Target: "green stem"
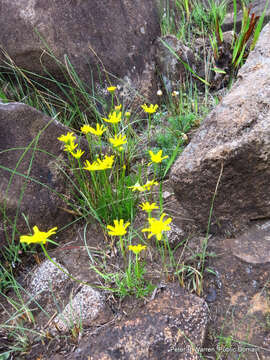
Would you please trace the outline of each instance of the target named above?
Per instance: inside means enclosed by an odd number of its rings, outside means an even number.
[[[135,254],[136,258],[135,263],[135,274],[137,279],[140,280],[139,267],[139,265],[138,254]]]
[[[151,116],[149,113],[148,118],[148,143],[150,139],[150,135],[151,121]]]
[[[124,259],[124,263],[126,264],[126,257],[124,245],[124,241],[122,236],[118,237],[120,238],[120,245],[122,254]]]

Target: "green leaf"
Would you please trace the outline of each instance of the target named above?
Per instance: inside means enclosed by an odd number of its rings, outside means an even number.
[[[217,73],[226,74],[226,71],[223,70],[218,68],[213,68],[210,70],[212,70]]]
[[[258,39],[262,28],[265,15],[267,9],[269,5],[269,0],[266,3],[265,7],[262,14],[259,19],[258,23],[254,32],[254,35],[252,43],[250,47],[250,51],[252,51],[254,48]]]

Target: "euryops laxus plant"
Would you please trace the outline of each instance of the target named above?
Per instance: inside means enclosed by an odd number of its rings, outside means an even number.
[[[171,218],[165,218],[166,214],[161,211],[158,218],[151,216],[152,211],[160,209],[153,200],[153,189],[159,185],[157,178],[157,170],[162,161],[169,157],[163,155],[161,150],[155,152],[151,150],[148,151],[149,162],[139,171],[139,176],[133,178],[127,173],[128,145],[130,134],[128,123],[131,113],[122,111],[122,105],[114,105],[114,93],[117,87],[110,87],[106,89],[111,93],[112,105],[110,112],[98,122],[93,125],[86,124],[81,127],[78,139],[72,131],[68,132],[58,137],[59,142],[63,144],[63,149],[68,155],[68,166],[71,170],[76,190],[74,194],[80,202],[78,211],[88,204],[94,216],[99,219],[109,236],[118,239],[118,247],[123,259],[124,270],[121,276],[117,273],[109,280],[117,285],[115,289],[109,288],[120,296],[131,294],[138,296],[145,296],[154,289],[153,284],[144,282],[145,265],[140,258],[140,253],[147,249],[147,240],[143,237],[143,233],[148,233],[148,238],[155,236],[156,241],[161,241],[166,250],[167,246],[165,233],[170,229]],[[35,225],[33,235],[24,235],[20,237],[20,242],[29,244],[33,243],[40,244],[46,257],[60,269],[66,273],[49,255],[45,246],[46,242],[53,242],[47,238],[56,233],[57,227],[45,232],[41,231]],[[148,225],[141,230],[141,235],[137,236],[136,244],[132,243],[134,236],[129,236],[127,229],[131,225],[136,207],[140,198],[142,202],[137,207],[148,214]],[[141,106],[148,117],[148,139],[151,128],[151,116],[157,111],[158,105],[145,105]],[[82,162],[82,158],[85,152],[79,145],[83,137],[88,145],[87,158]],[[154,166],[152,179],[144,175],[142,171]],[[67,274],[71,279],[81,282],[72,275]],[[79,191],[80,197],[75,194]]]

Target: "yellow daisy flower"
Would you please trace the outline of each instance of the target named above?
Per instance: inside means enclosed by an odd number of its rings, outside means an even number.
[[[114,155],[110,156],[108,156],[106,155],[104,159],[101,161],[98,158],[97,161],[99,162],[103,162],[102,163],[105,169],[109,169],[113,167],[112,166],[114,162]]]
[[[114,93],[117,88],[116,86],[109,86],[111,87],[107,87],[107,91],[111,93]]]
[[[61,136],[57,138],[58,140],[65,143],[65,144],[69,144],[75,141],[76,139],[76,138],[73,132],[68,132],[66,135],[62,134]]]
[[[151,114],[155,113],[157,111],[158,105],[156,104],[157,105],[150,104],[150,106],[148,106],[145,104],[141,106],[146,113]]]
[[[87,159],[84,164],[86,166],[83,169],[90,171],[95,171],[100,170],[99,166],[97,162],[93,162],[92,165]]]
[[[28,243],[26,244],[35,243],[44,244],[48,241],[47,240],[51,235],[56,233],[57,227],[55,227],[51,229],[47,232],[43,232],[39,230],[37,226],[34,226],[33,228],[34,234],[32,235],[24,235],[20,236],[20,242],[23,243]]]
[[[157,239],[157,240],[161,240],[163,232],[171,229],[169,225],[171,223],[172,219],[173,218],[169,218],[163,222],[163,220],[166,215],[167,214],[162,214],[159,220],[154,218],[148,218],[148,220],[150,227],[148,228],[142,229],[142,232],[150,232],[150,235],[149,233],[148,238],[150,238],[155,235]]]
[[[126,136],[121,134],[120,134],[117,136],[116,134],[114,138],[109,138],[110,143],[114,146],[112,147],[118,148],[119,151],[122,151],[123,149],[122,145],[126,143],[127,143]]]
[[[107,154],[103,160],[102,160],[98,158],[92,164],[87,160],[85,161],[85,165],[84,169],[90,171],[97,171],[104,170],[112,168],[112,167],[114,160],[114,156],[107,156]]]
[[[126,230],[127,228],[130,224],[130,222],[127,222],[125,225],[123,219],[120,219],[120,221],[118,220],[114,220],[114,226],[108,225],[107,228],[109,230],[108,233],[109,235],[114,236],[122,236],[126,234],[127,232]]]
[[[128,249],[131,251],[136,255],[140,253],[141,251],[146,249],[148,247],[144,245],[139,244],[137,245],[130,245],[129,244]]]
[[[71,152],[71,154],[74,158],[78,159],[82,158],[81,157],[84,153],[85,152],[80,149],[78,149],[77,149],[75,154],[75,152]]]
[[[88,125],[83,125],[85,126],[81,127],[81,132],[85,134],[91,133],[92,134],[98,136],[102,136],[102,135],[106,130],[107,128],[102,125],[101,125],[97,123],[96,125],[96,129]]]
[[[70,153],[75,152],[73,151],[77,148],[78,144],[75,144],[73,141],[71,142],[70,143],[65,145],[64,147],[64,151],[66,151]]]
[[[148,164],[148,166],[153,163],[160,163],[165,159],[169,157],[167,156],[163,156],[162,158],[162,150],[158,151],[155,155],[150,149],[149,153],[152,161]]]
[[[145,187],[140,185],[138,181],[135,185],[127,187],[131,189],[132,189],[133,192],[136,191],[142,192],[146,190]]]
[[[150,191],[153,186],[158,185],[158,184],[159,183],[154,180],[149,181],[149,179],[145,185],[143,185],[143,187],[144,189]]]
[[[155,204],[157,203],[151,203],[151,204],[148,202],[144,202],[146,203],[143,203],[139,205],[142,209],[143,211],[150,212],[155,209],[156,209],[160,208]]]
[[[109,118],[103,118],[104,121],[115,124],[116,123],[120,122],[121,120],[122,114],[121,110],[120,112],[113,111],[115,112],[109,114],[108,117]]]

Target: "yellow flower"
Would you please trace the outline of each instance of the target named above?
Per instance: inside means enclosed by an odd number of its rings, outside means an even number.
[[[127,187],[131,189],[132,189],[133,193],[134,191],[138,191],[142,192],[146,190],[143,185],[142,187],[139,183],[138,181],[135,185]]]
[[[150,212],[155,209],[158,209],[158,205],[157,207],[156,203],[151,203],[151,204],[148,202],[144,202],[146,203],[143,203],[139,205],[142,209],[143,211]]]
[[[160,163],[165,159],[169,157],[167,156],[163,156],[162,158],[162,150],[158,151],[155,155],[150,149],[149,153],[152,161],[147,165],[149,165],[153,163]]]
[[[107,91],[111,93],[114,93],[117,88],[118,87],[112,86],[108,87],[107,86]]]
[[[115,106],[115,110],[118,111],[120,111],[122,107],[122,104],[121,104],[117,106]]]
[[[98,159],[97,160],[100,164],[101,162],[105,169],[113,168],[112,167],[114,160],[114,155],[110,156],[108,156],[106,155],[104,159],[102,161]]]
[[[145,185],[143,185],[143,187],[144,189],[150,191],[151,187],[155,185],[159,185],[157,184],[159,183],[153,180],[149,181],[149,179]]]
[[[129,250],[133,252],[136,255],[140,253],[141,251],[146,249],[147,247],[147,246],[139,244],[137,245],[130,245],[128,246]]]
[[[64,147],[64,151],[71,152],[69,153],[75,152],[73,151],[77,148],[78,144],[75,144],[73,141],[71,142],[70,143],[65,145]]]
[[[173,218],[169,218],[163,222],[163,218],[167,215],[166,214],[162,214],[159,220],[154,218],[149,218],[148,220],[150,227],[148,228],[142,229],[142,232],[150,232],[150,235],[149,233],[148,238],[150,238],[155,235],[157,239],[157,240],[161,240],[162,236],[162,233],[171,229],[169,225],[171,223],[172,219]]]
[[[109,114],[108,116],[108,120],[107,118],[103,118],[104,121],[115,124],[116,123],[120,122],[121,120],[122,113],[121,111],[117,113],[115,110],[114,112]]]
[[[37,226],[34,226],[33,228],[34,234],[32,235],[24,235],[20,236],[20,242],[23,243],[28,243],[26,244],[34,243],[45,244],[47,240],[47,238],[56,233],[57,227],[55,227],[51,229],[47,232],[43,232],[39,230]]]
[[[81,128],[82,133],[86,134],[90,133],[97,136],[102,136],[102,135],[106,130],[107,128],[104,127],[104,125],[101,125],[97,123],[96,125],[96,129],[88,125],[85,125],[82,127]]]
[[[91,164],[87,159],[85,162],[85,166],[84,168],[85,170],[94,171],[104,170],[112,168],[112,167],[114,160],[114,156],[107,156],[107,154],[103,160],[102,160],[98,158]]]
[[[120,219],[120,221],[118,220],[114,220],[114,226],[108,225],[107,228],[109,230],[111,230],[107,233],[112,236],[122,236],[126,234],[127,233],[126,229],[130,224],[128,221],[125,225],[123,219]]]
[[[97,162],[93,162],[92,165],[87,159],[84,164],[86,166],[83,169],[90,171],[93,171],[100,170]]]
[[[72,156],[77,159],[80,159],[81,157],[84,153],[85,152],[80,149],[78,149],[77,148],[76,153],[72,152],[71,153]]]
[[[74,142],[76,139],[76,138],[73,132],[68,132],[66,135],[62,134],[61,136],[57,138],[58,140],[65,143],[65,144],[69,144]]]
[[[117,150],[121,151],[124,149],[122,148],[124,147],[120,146],[126,143],[127,143],[126,136],[124,135],[119,134],[119,136],[115,135],[115,137],[113,138],[109,138],[110,143],[116,148],[119,147],[119,149]]]
[[[155,113],[158,107],[157,103],[156,105],[150,104],[150,106],[148,106],[145,104],[141,106],[146,113],[151,114]]]
[[[128,119],[131,115],[131,114],[128,110],[126,113],[125,111],[125,115]]]

